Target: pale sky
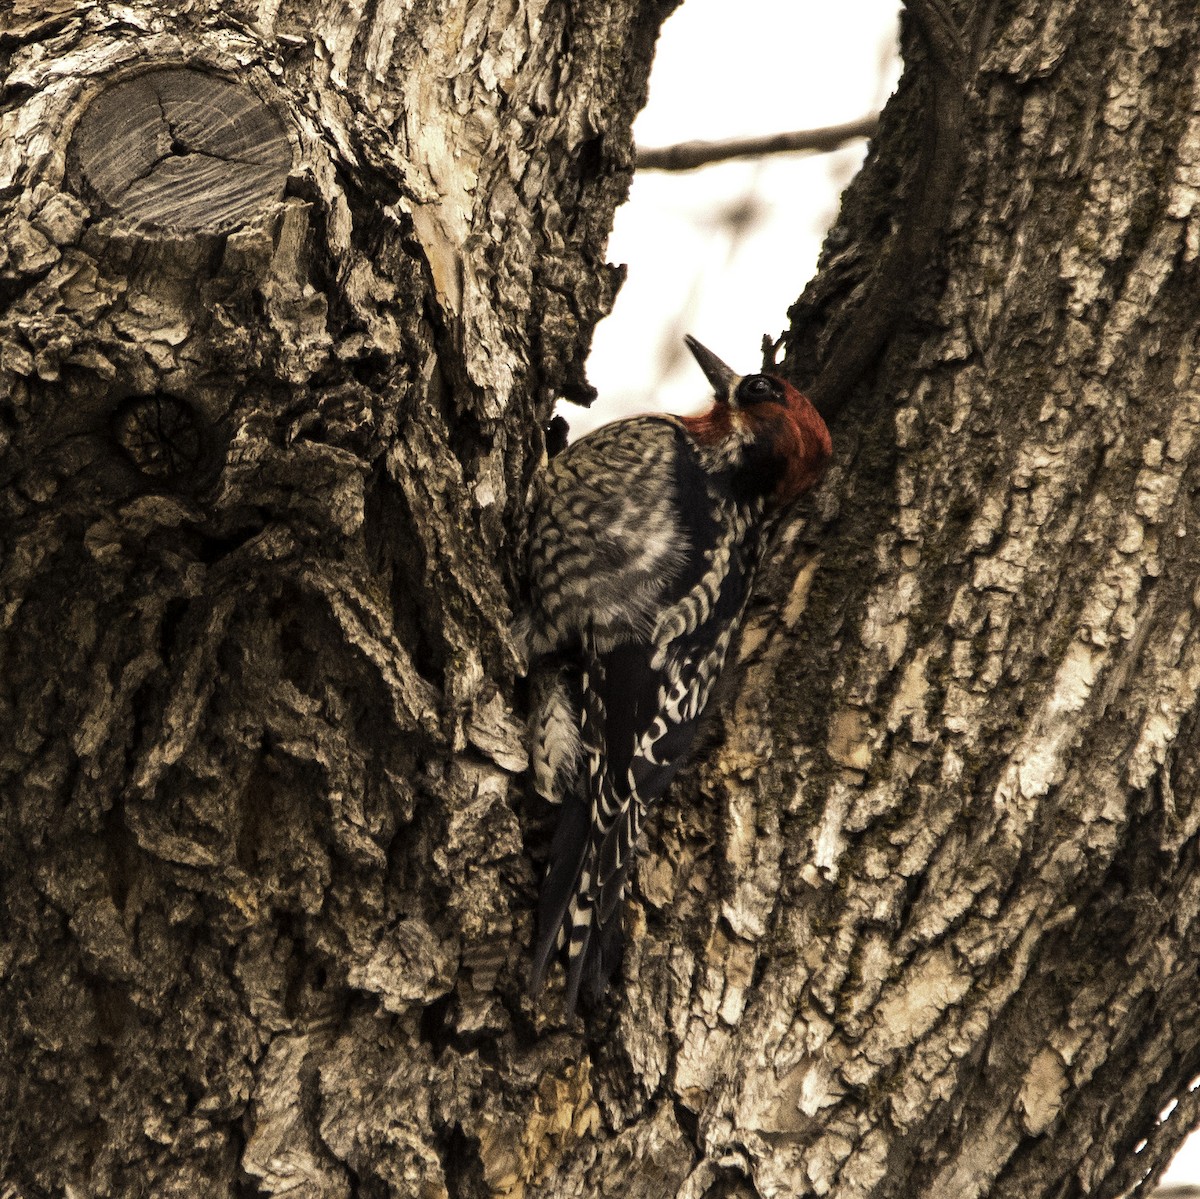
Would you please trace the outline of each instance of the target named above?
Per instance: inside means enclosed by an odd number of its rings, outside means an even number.
[[[863,141],[832,154],[722,164],[687,173],[646,172],[636,178],[629,202],[618,213],[607,257],[629,266],[613,315],[599,325],[589,363],[589,377],[601,396],[590,411],[562,404],[574,437],[617,417],[657,409],[685,412],[708,403],[708,385],[682,346],[682,333],[691,332],[740,372],[758,367],[762,334],[778,335],[786,324],[786,312],[813,271],[824,231],[835,216],[839,193],[860,165],[866,147]],[[687,0],[665,24],[654,65],[649,102],[634,127],[638,143],[647,146],[765,134],[844,123],[878,110],[894,87],[899,70],[896,40],[899,0],[842,0],[835,5],[793,0]],[[1200,1136],[1192,1135],[1162,1180],[1175,1184],[1200,1182]]]
[[[739,371],[758,367],[762,334],[780,334],[788,310],[813,270],[824,233],[836,212],[838,194],[862,162],[866,141],[827,155],[792,155],[718,165],[687,173],[644,172],[636,178],[629,203],[619,210],[607,257],[630,268],[612,316],[599,325],[588,372],[601,397],[590,413],[563,405],[574,436],[620,415],[660,408],[683,412],[706,402],[706,384],[681,345],[682,333],[691,332]],[[638,144],[649,146],[805,129],[850,121],[877,110],[894,87],[899,67],[896,50],[897,0],[843,0],[837,5],[747,0],[733,8],[724,0],[687,0],[665,24],[652,74],[650,100],[634,127]]]

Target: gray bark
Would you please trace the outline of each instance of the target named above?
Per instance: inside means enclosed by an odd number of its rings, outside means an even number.
[[[1153,1175],[1200,1115],[1200,1015],[1194,998],[1200,903],[1195,572],[1200,412],[1193,292],[1200,245],[1200,19],[1190,7],[1027,0],[995,12],[966,109],[969,155],[939,263],[911,282],[911,316],[834,424],[835,469],[812,501],[776,529],[736,666],[701,756],[652,826],[629,910],[629,951],[611,1002],[572,1025],[523,993],[545,822],[525,800],[522,664],[509,632],[519,587],[519,536],[553,398],[586,396],[582,356],[616,285],[602,248],[632,165],[630,132],[664,10],[642,5],[227,5],[57,4],[7,13],[0,141],[0,662],[0,1030],[0,1174],[11,1194],[399,1196],[1112,1196]],[[916,185],[904,172],[920,136],[921,52],[908,36],[912,64],[793,321],[786,368],[808,379],[836,342]]]

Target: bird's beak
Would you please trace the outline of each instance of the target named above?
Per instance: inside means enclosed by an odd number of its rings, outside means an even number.
[[[717,401],[721,403],[729,403],[741,377],[691,335],[684,335],[684,341],[713,387]]]

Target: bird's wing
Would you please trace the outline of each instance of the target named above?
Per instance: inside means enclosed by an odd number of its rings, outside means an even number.
[[[568,977],[566,1005],[573,1012],[580,989],[598,996],[620,957],[619,906],[645,815],[685,762],[745,604],[753,563],[752,523],[725,512],[720,520],[698,503],[679,517],[689,534],[689,553],[673,588],[673,602],[659,612],[651,639],[627,641],[607,650],[586,652],[581,720],[582,768],[566,800],[542,897],[539,946],[535,958],[535,984],[539,983],[556,949],[566,949]]]
[[[679,490],[681,464],[696,460],[688,435],[675,419],[664,417],[647,417],[603,427],[569,447],[549,464],[530,525],[531,635],[535,653],[585,641],[602,650],[625,640],[648,638],[658,613],[671,602],[670,595],[698,548],[692,541]]]

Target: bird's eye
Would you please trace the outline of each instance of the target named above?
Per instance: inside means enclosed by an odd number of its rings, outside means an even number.
[[[778,385],[771,379],[763,375],[754,375],[745,379],[738,388],[738,398],[743,402],[759,402],[778,398],[779,390]]]

